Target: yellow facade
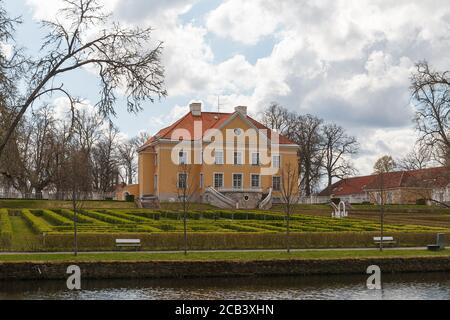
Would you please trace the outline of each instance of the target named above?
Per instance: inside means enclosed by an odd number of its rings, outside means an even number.
[[[285,145],[266,143],[268,150],[262,152],[258,147],[261,138],[254,136],[251,138],[247,137],[239,142],[237,140],[225,142],[222,145],[224,164],[208,163],[201,160],[198,164],[180,165],[172,160],[173,149],[177,150],[179,142],[166,139],[157,139],[139,152],[139,196],[153,195],[158,197],[161,201],[176,200],[181,195],[177,184],[179,172],[187,172],[188,176],[187,181],[191,192],[195,194],[193,198],[200,202],[205,191],[208,187],[214,187],[214,174],[218,173],[223,174],[223,190],[233,190],[233,174],[242,174],[242,190],[260,190],[262,194],[272,188],[272,176],[282,176],[282,170],[288,167],[298,169],[298,146],[293,144]],[[245,117],[237,114],[219,129],[223,136],[238,129],[245,135],[248,129],[256,129]],[[280,155],[280,167],[274,174],[261,173],[263,168],[271,168],[272,155]],[[267,164],[252,165],[252,153],[260,153],[260,159],[266,156]],[[256,187],[251,184],[252,174],[260,176],[260,186]],[[241,152],[242,164],[234,164],[234,152]],[[205,153],[211,142],[206,139],[201,145],[202,153]],[[195,157],[193,149],[188,152],[188,163],[192,163]],[[273,197],[281,199],[281,192],[274,190]],[[199,160],[205,158],[199,156]]]

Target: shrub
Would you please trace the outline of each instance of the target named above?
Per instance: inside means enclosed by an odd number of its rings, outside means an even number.
[[[61,225],[67,226],[71,226],[73,225],[73,221],[67,218],[52,211],[48,210],[32,210],[31,212],[36,215],[42,216],[45,220],[54,225],[59,226],[63,226]]]
[[[105,225],[107,224],[103,222],[84,215],[79,213],[77,215],[77,221],[78,223],[87,224],[100,224]],[[64,209],[60,209],[56,210],[52,210],[55,212],[59,214],[72,221],[73,221],[74,217],[74,213],[72,210]]]
[[[113,224],[132,224],[133,222],[127,219],[116,217],[106,214],[95,211],[87,210],[81,210],[81,213],[89,217],[102,221]]]
[[[135,196],[133,195],[127,194],[125,197],[125,201],[128,202],[134,202],[135,200]]]
[[[425,205],[427,204],[427,200],[425,199],[417,199],[416,201],[416,205]]]
[[[0,246],[3,247],[9,247],[11,246],[12,236],[12,231],[13,233],[11,222],[9,216],[8,210],[6,209],[0,209]]]
[[[255,249],[285,249],[285,234],[276,232],[268,233],[234,233],[217,232],[213,233],[189,233],[188,238],[188,250]],[[307,249],[320,248],[329,248],[374,247],[373,237],[378,236],[378,232],[338,232],[330,233],[292,232],[290,238],[292,248],[303,248]],[[136,233],[131,236],[141,240],[143,250],[183,250],[184,242],[183,233]],[[79,248],[86,251],[101,250],[115,250],[115,239],[131,237],[129,234],[119,232],[106,234],[100,233],[83,233],[79,235]],[[435,233],[397,233],[393,232],[388,235],[394,237],[403,246],[423,246],[435,240]],[[74,238],[67,234],[50,234],[46,239],[47,249],[54,250],[70,250]]]
[[[29,209],[25,209],[21,211],[21,214],[25,221],[27,222],[34,232],[41,234],[44,233],[48,233],[52,231],[51,227],[45,221],[38,217],[37,217],[31,213]]]

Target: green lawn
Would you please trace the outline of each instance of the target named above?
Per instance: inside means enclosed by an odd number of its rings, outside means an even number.
[[[23,219],[19,216],[10,216],[10,218],[13,230],[12,243],[12,248],[18,251],[29,250],[37,249],[41,244],[41,243],[37,235],[34,234],[30,228]]]
[[[76,257],[71,254],[35,254],[31,255],[27,254],[0,255],[0,262],[46,262],[50,261],[69,262],[87,262],[110,261],[211,261],[244,261],[302,259],[334,259],[357,258],[373,258],[412,257],[450,256],[450,250],[434,252],[423,250],[390,250],[381,252],[376,250],[344,250],[340,251],[334,250],[329,251],[312,251],[292,252],[290,255],[285,252],[218,252],[188,253],[188,256],[181,253],[86,253],[81,253]]]

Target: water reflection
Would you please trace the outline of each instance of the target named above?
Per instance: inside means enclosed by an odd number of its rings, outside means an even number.
[[[382,299],[391,300],[395,299],[450,300],[450,273],[429,273],[424,274],[388,275],[383,276],[383,291],[377,291],[367,290],[365,285],[367,277],[363,275],[359,276],[321,276],[258,278],[208,279],[134,280],[114,280],[100,281],[86,280],[82,281],[82,291],[76,292],[71,292],[66,289],[65,281],[30,281],[0,282],[0,299],[65,299],[152,300],[179,299],[205,300],[210,299],[262,299],[267,300],[334,299],[344,300],[351,299]]]

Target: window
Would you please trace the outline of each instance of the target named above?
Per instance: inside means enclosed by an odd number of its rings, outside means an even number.
[[[242,174],[233,174],[233,189],[242,189]]]
[[[178,188],[181,189],[186,189],[187,187],[187,174],[185,173],[179,173],[178,176]]]
[[[273,176],[275,177],[272,177],[272,187],[274,191],[280,191],[281,189],[281,177],[277,176]]]
[[[260,165],[260,154],[258,153],[252,153],[252,165],[256,166]]]
[[[179,164],[187,164],[187,153],[182,150],[179,153]]]
[[[224,184],[223,173],[215,173],[214,176],[214,188],[216,189],[223,188]]]
[[[251,177],[251,187],[254,188],[259,188],[260,186],[260,175],[254,174],[252,174]]]
[[[240,165],[244,164],[242,162],[242,153],[240,152],[234,152],[234,165]]]
[[[219,165],[223,165],[224,163],[224,155],[223,151],[220,151],[216,150],[215,153],[215,164]]]
[[[158,188],[158,175],[154,175],[154,189],[155,193]]]
[[[204,186],[204,176],[202,172],[200,175],[200,188],[202,189]]]
[[[272,157],[272,167],[275,168],[281,168],[281,159],[279,155],[275,155],[273,156]]]

